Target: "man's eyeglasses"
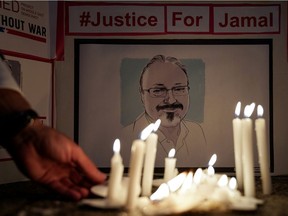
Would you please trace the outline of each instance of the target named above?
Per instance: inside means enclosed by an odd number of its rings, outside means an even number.
[[[170,89],[165,88],[161,87],[155,88],[143,89],[143,91],[147,91],[151,97],[166,97],[168,91],[172,91],[173,96],[184,96],[188,94],[189,92],[190,87],[188,86],[175,86],[177,87],[173,87]]]

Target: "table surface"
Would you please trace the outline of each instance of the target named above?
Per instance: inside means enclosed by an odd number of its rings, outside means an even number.
[[[5,184],[0,185],[0,215],[3,216],[9,215],[24,216],[50,216],[55,215],[68,216],[78,216],[119,215],[119,216],[142,215],[139,211],[126,212],[118,210],[103,210],[80,205],[76,202],[66,200],[48,189],[31,181],[24,181],[26,182],[21,182]],[[260,177],[256,177],[256,197],[260,199],[264,200],[264,204],[259,206],[256,211],[251,211],[245,212],[241,211],[216,212],[203,213],[186,213],[180,215],[196,215],[231,216],[253,215],[260,216],[283,216],[288,215],[288,176],[272,176],[273,194],[264,196],[262,193],[261,182]]]

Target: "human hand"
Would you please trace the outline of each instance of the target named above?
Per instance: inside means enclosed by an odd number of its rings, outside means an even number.
[[[34,124],[33,126],[29,126],[22,130],[12,141],[7,147],[8,152],[10,153],[19,169],[28,177],[32,180],[47,186],[51,188],[55,191],[65,196],[75,200],[79,200],[89,195],[90,187],[96,184],[101,183],[106,180],[106,175],[98,170],[91,160],[86,155],[80,147],[67,137],[52,128],[39,124]]]

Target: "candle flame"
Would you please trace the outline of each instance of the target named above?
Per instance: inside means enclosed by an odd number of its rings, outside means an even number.
[[[264,110],[262,106],[260,105],[258,105],[257,108],[257,113],[258,117],[262,117],[264,112]]]
[[[213,154],[210,159],[208,163],[209,166],[213,166],[216,162],[217,158],[217,155],[215,154]]]
[[[155,133],[158,129],[161,123],[161,121],[159,118],[154,124],[153,130]]]
[[[146,128],[145,127],[141,133],[140,138],[142,140],[146,140],[147,138],[151,133],[153,131],[154,125],[152,122],[151,124],[149,124]]]
[[[150,198],[152,201],[161,200],[169,196],[170,193],[168,185],[166,183],[162,183],[159,187],[150,197]]]
[[[203,170],[200,168],[198,168],[195,173],[194,176],[194,182],[195,184],[199,184],[201,181]]]
[[[236,106],[235,111],[235,115],[238,116],[240,115],[241,107],[241,102],[239,101]]]
[[[175,148],[173,148],[169,151],[168,156],[169,158],[173,158],[175,155],[175,151],[176,153]]]
[[[117,137],[117,140],[116,138],[113,145],[113,149],[114,153],[119,153],[120,151],[120,141]]]
[[[209,166],[207,171],[209,176],[211,176],[215,174],[215,168],[214,170],[213,166]]]
[[[218,186],[222,187],[227,186],[228,182],[228,177],[225,173],[224,175],[222,175],[218,181]]]
[[[232,177],[229,182],[229,188],[233,190],[235,190],[237,187],[237,181],[235,177]]]
[[[255,107],[255,103],[251,103],[251,104],[246,106],[244,110],[244,116],[248,118],[252,115],[253,112]]]
[[[174,192],[178,190],[180,188],[184,181],[187,175],[187,173],[185,172],[183,172],[181,173],[167,182],[168,186],[169,186],[170,192]]]

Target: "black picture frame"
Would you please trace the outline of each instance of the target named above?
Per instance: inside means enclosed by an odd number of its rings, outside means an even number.
[[[188,46],[194,47],[195,46],[207,49],[205,53],[210,52],[209,48],[214,51],[209,54],[211,58],[216,58],[215,54],[225,52],[225,48],[232,47],[232,50],[237,50],[237,54],[233,58],[234,53],[223,55],[228,57],[228,59],[222,59],[219,65],[227,62],[231,65],[236,65],[231,70],[231,74],[237,68],[237,64],[241,64],[243,56],[243,62],[247,61],[254,65],[249,66],[257,68],[264,68],[264,71],[257,72],[258,74],[264,72],[263,76],[259,76],[258,83],[251,83],[258,77],[251,78],[246,78],[247,83],[242,83],[243,91],[242,96],[238,99],[244,101],[244,105],[249,103],[261,96],[261,104],[264,100],[264,109],[268,110],[265,115],[268,123],[268,139],[270,159],[270,171],[274,172],[273,123],[273,40],[268,37],[263,39],[75,39],[74,44],[74,58],[75,56],[74,70],[74,140],[81,145],[95,163],[102,169],[108,172],[110,168],[110,159],[112,155],[112,138],[110,137],[108,142],[105,143],[106,147],[101,147],[99,151],[95,152],[86,145],[82,143],[82,139],[86,136],[87,128],[82,128],[84,119],[89,120],[92,114],[82,107],[88,106],[89,98],[82,99],[88,97],[86,93],[91,91],[91,88],[83,82],[87,77],[83,79],[85,72],[81,71],[81,67],[86,63],[90,61],[92,65],[97,67],[97,62],[106,62],[106,65],[115,64],[108,59],[115,54],[112,52],[108,54],[109,49],[105,50],[105,46],[114,46],[114,50],[121,52],[122,46],[130,46],[131,52],[136,45],[138,49],[140,46],[146,47],[171,46],[177,48],[176,53],[181,54],[181,49]],[[226,129],[218,130],[222,134],[224,139],[229,137],[229,141],[232,148],[228,150],[223,147],[222,153],[229,152],[229,163],[226,164],[224,159],[219,166],[216,161],[215,168],[217,172],[229,172],[234,173],[234,161],[230,159],[235,157],[231,155],[233,153],[232,126],[232,120],[234,117],[234,106],[230,106],[231,113],[225,114],[226,124],[231,123]],[[101,56],[102,59],[94,63],[93,56],[82,56],[83,50],[92,48],[98,52],[97,57]],[[257,56],[245,51],[246,46],[248,51],[252,47],[256,49],[260,48],[259,53],[265,51],[262,57],[265,58],[265,62],[258,61]],[[218,78],[215,84],[215,88],[222,83],[231,82],[225,78],[219,79],[217,68],[213,65],[216,71],[214,76]],[[254,135],[254,150],[255,172],[259,172],[259,167],[257,157],[257,149]],[[193,169],[198,168],[191,165],[179,167],[180,170]],[[93,127],[96,131],[99,126],[99,122],[93,124],[91,119],[89,128]],[[235,89],[229,87],[225,92],[231,96]],[[156,173],[162,173],[163,167],[155,167]],[[206,117],[205,111],[203,111],[202,121],[210,121]],[[97,83],[101,82],[101,75],[96,75],[97,79]],[[102,159],[98,160],[96,155],[105,157],[103,164]],[[205,97],[209,97],[207,90],[204,90]],[[210,105],[217,100],[217,98],[211,99]],[[242,54],[238,51],[240,47],[244,48]],[[253,96],[253,91],[257,88],[258,93]],[[105,67],[102,65],[100,69],[102,74]],[[221,118],[218,112],[214,114],[219,116],[213,120]],[[262,97],[261,93],[263,89],[266,94]],[[107,132],[102,132],[103,136],[107,136]],[[92,47],[101,45],[102,50],[97,47]],[[209,142],[213,142],[213,137],[211,137]],[[222,99],[226,95],[219,95]],[[142,49],[135,51],[138,54]],[[204,106],[208,105],[205,99]],[[216,47],[218,52],[214,52]],[[264,62],[266,66],[261,66]],[[105,77],[105,81],[110,78]],[[232,103],[236,105],[236,100]],[[214,106],[219,106],[216,102]],[[217,109],[221,111],[221,106]],[[228,133],[224,133],[227,128]],[[250,97],[246,98],[247,93]],[[216,125],[215,128],[222,126]],[[228,86],[234,86],[233,83]],[[210,91],[215,89],[211,87]],[[225,105],[229,102],[225,101]],[[120,112],[119,108],[116,112]],[[92,134],[92,130],[88,130]],[[97,97],[97,92],[94,96]],[[96,104],[95,109],[98,109]],[[218,134],[219,138],[222,135]],[[253,101],[257,103],[260,101]],[[207,76],[205,81],[207,82]]]

